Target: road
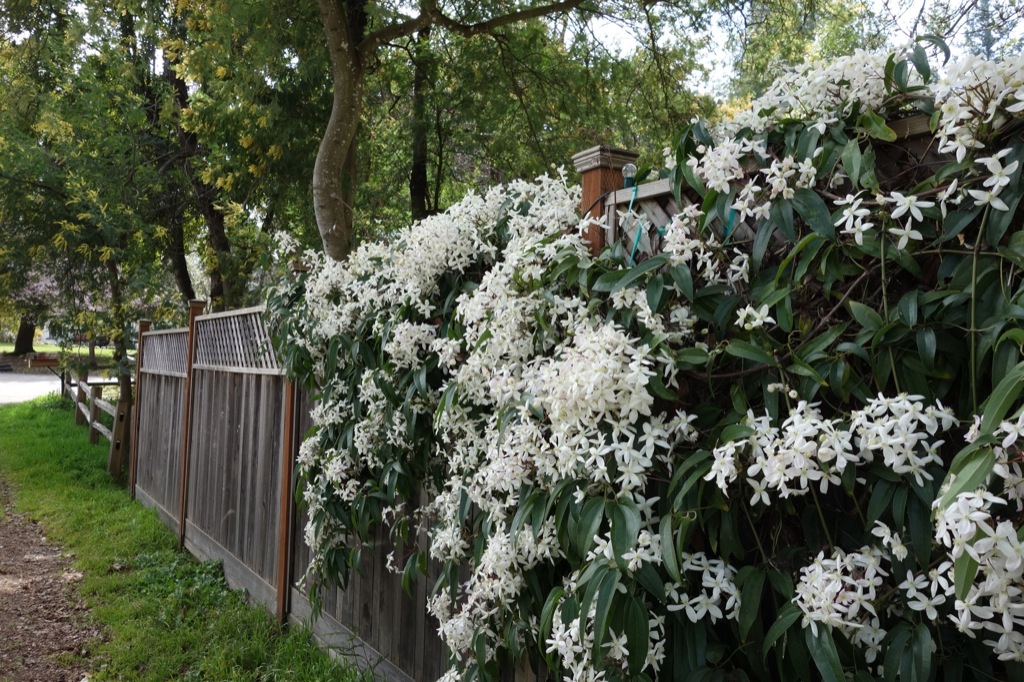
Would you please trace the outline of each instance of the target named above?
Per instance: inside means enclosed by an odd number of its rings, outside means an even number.
[[[57,393],[60,389],[60,381],[58,377],[48,374],[30,374],[0,373],[0,404],[21,402],[51,393]]]

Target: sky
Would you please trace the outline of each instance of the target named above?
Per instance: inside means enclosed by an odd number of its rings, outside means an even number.
[[[873,12],[889,24],[889,39],[894,46],[905,44],[917,34],[924,32],[923,19],[938,7],[948,7],[951,14],[959,18],[957,35],[961,35],[966,18],[972,9],[985,0],[870,0]],[[733,54],[728,48],[732,41],[726,30],[717,25],[712,28],[708,46],[700,54],[700,61],[708,70],[708,77],[704,78],[702,74],[695,74],[687,84],[696,93],[725,96],[730,82],[735,74],[732,66]],[[627,52],[637,49],[638,43],[630,33],[615,23],[599,18],[593,24],[594,33],[604,41],[609,47]],[[994,11],[1002,10],[1014,12],[1019,19],[1024,13],[1024,0],[989,0]],[[1024,36],[1024,20],[1018,21],[1010,37],[1019,40]],[[963,50],[955,39],[950,42],[954,56]]]

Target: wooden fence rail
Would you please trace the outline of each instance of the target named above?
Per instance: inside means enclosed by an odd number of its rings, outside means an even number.
[[[88,425],[89,439],[92,444],[98,444],[100,434],[109,442],[113,441],[114,436],[112,428],[105,425],[101,420],[100,413],[106,413],[116,420],[117,414],[117,407],[115,403],[107,401],[102,398],[104,388],[118,385],[118,379],[108,379],[90,378],[86,375],[81,375],[76,378],[70,378],[64,382],[63,391],[74,402],[76,425]]]

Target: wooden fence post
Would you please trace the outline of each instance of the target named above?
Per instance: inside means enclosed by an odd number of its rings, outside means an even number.
[[[88,417],[88,432],[90,444],[98,444],[99,438],[99,433],[95,426],[98,419],[98,414],[99,410],[97,401],[102,398],[103,385],[98,386],[89,386]]]
[[[282,626],[287,620],[290,607],[290,595],[292,543],[292,511],[294,507],[294,498],[292,490],[292,481],[296,427],[296,387],[292,381],[285,377],[285,394],[281,457],[282,456],[277,571],[277,620]]]
[[[114,410],[114,422],[111,429],[110,448],[108,459],[108,472],[116,481],[121,481],[124,473],[125,455],[129,451],[130,445],[132,405],[131,401],[119,399]]]
[[[83,383],[87,383],[88,371],[83,370],[78,373],[78,378],[76,392],[77,397],[75,407],[75,415],[76,425],[84,425],[86,422],[86,415],[81,409],[81,405],[87,404],[87,395]]]
[[[189,456],[192,412],[193,367],[196,349],[196,319],[202,312],[205,306],[205,302],[200,300],[190,300],[189,305],[188,340],[188,347],[186,359],[186,371],[183,426],[181,485],[179,520],[179,548],[184,547],[186,529]]]
[[[136,369],[135,375],[134,408],[132,415],[132,422],[130,442],[129,475],[129,490],[131,499],[135,499],[135,490],[137,473],[139,416],[139,396],[141,385],[141,369],[143,365],[143,359],[144,347],[143,334],[149,331],[152,322],[147,319],[143,319],[138,322],[137,332]]]
[[[600,145],[575,154],[572,158],[576,171],[581,174],[583,217],[600,220],[604,211],[603,196],[610,191],[624,187],[621,171],[626,164],[635,162],[639,155],[630,151]],[[605,245],[604,226],[592,222],[587,228],[585,239],[590,245],[591,253],[597,258]]]

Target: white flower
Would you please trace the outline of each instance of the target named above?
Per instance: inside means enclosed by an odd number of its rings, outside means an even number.
[[[998,194],[1002,188],[1009,184],[1011,179],[1009,176],[1014,173],[1019,165],[1019,161],[1014,161],[1009,165],[1004,167],[1001,162],[1001,158],[1010,152],[1009,148],[1002,150],[994,156],[976,159],[976,162],[985,165],[991,176],[984,180],[983,186],[990,188],[993,192]]]
[[[863,198],[859,195],[848,194],[844,199],[834,202],[838,205],[846,205],[840,218],[835,221],[835,226],[844,225],[844,232],[848,231],[855,225],[859,225],[863,219],[871,214],[870,209],[862,207]]]
[[[914,195],[905,195],[899,192],[893,192],[885,201],[896,204],[896,208],[891,213],[892,218],[897,219],[909,212],[912,219],[921,222],[924,218],[920,208],[927,208],[935,206],[934,202],[921,200]]]
[[[900,250],[904,250],[911,239],[917,241],[923,240],[923,235],[917,230],[913,229],[909,226],[910,222],[908,220],[908,226],[904,228],[901,226],[888,228],[888,232],[899,239],[895,247]]]
[[[975,200],[975,206],[981,206],[990,205],[994,208],[1001,211],[1009,211],[1009,207],[996,193],[991,190],[968,190],[968,192]]]
[[[737,324],[741,326],[748,331],[758,328],[770,323],[775,323],[775,320],[769,316],[769,306],[765,304],[756,309],[749,305],[741,309],[737,313]]]

